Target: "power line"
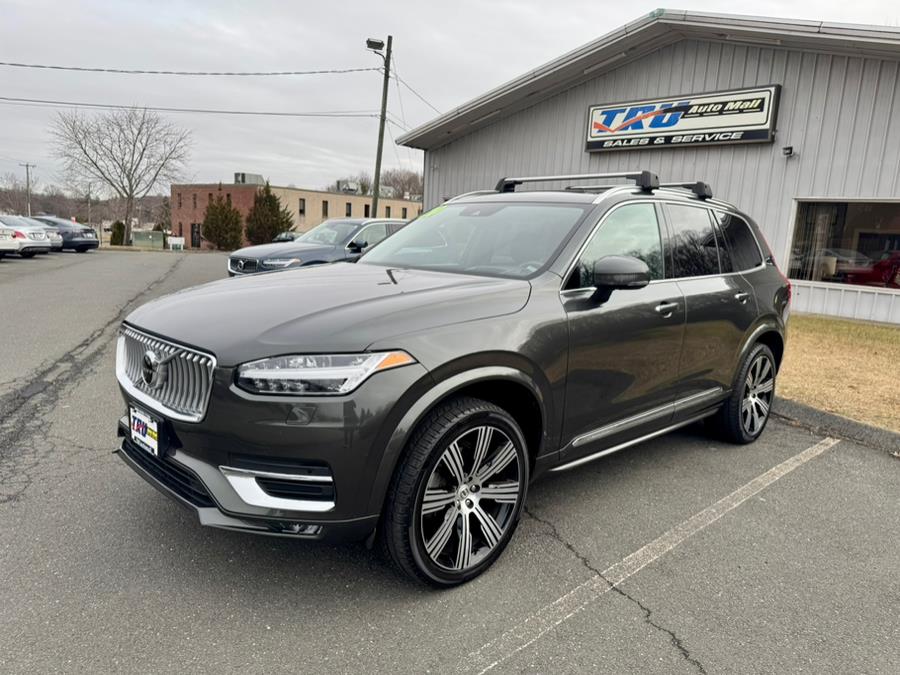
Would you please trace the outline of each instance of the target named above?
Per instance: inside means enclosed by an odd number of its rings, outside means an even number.
[[[294,76],[332,74],[342,74],[375,71],[381,70],[377,67],[333,69],[299,71],[200,71],[166,70],[132,69],[91,67],[38,64],[31,64],[12,62],[0,62],[0,66],[20,68],[102,73],[137,75],[164,75],[187,76],[228,76],[247,77],[270,76]]]
[[[401,89],[398,77],[398,69],[397,69],[395,56],[392,56],[393,71],[394,77],[394,81],[401,113],[401,119],[404,125],[408,125],[406,117],[401,93]],[[406,145],[406,151],[407,157],[411,166],[413,163],[411,149]]]
[[[401,83],[418,98],[427,105],[438,114],[442,114],[440,110],[438,109],[427,100],[413,88],[402,78],[395,74],[398,80]]]
[[[362,118],[376,118],[380,115],[374,111],[352,110],[291,112],[292,111],[257,111],[166,107],[111,104],[23,98],[0,96],[0,103],[4,102],[14,104],[29,104],[53,107],[65,107],[122,110],[147,110],[162,112],[257,116],[291,117]]]

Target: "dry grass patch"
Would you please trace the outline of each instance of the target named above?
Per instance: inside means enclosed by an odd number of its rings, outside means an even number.
[[[900,432],[900,327],[806,315],[793,315],[789,322],[786,354],[778,380],[777,391],[780,396],[859,421]]]

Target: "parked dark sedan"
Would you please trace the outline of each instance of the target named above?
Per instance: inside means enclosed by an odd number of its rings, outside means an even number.
[[[80,253],[99,247],[99,241],[96,232],[88,226],[69,220],[53,216],[37,216],[33,218],[56,229],[62,237],[62,249],[70,249]]]
[[[232,276],[340,261],[354,261],[371,248],[404,226],[407,221],[384,219],[336,219],[323,222],[291,243],[280,242],[243,248],[231,254],[228,263],[228,274]]]

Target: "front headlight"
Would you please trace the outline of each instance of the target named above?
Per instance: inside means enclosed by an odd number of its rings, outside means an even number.
[[[268,259],[262,259],[260,262],[264,267],[279,268],[287,267],[296,264],[300,264],[302,261],[298,258],[272,258]]]
[[[269,358],[247,363],[237,367],[237,385],[253,394],[345,394],[352,391],[373,374],[380,371],[416,363],[413,357],[402,351],[389,352],[325,355],[292,355]]]

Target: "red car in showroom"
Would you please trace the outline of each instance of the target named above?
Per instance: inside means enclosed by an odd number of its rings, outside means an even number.
[[[900,288],[900,250],[886,252],[881,259],[866,267],[852,268],[844,270],[844,278],[847,283],[866,285],[884,286],[890,288]]]

